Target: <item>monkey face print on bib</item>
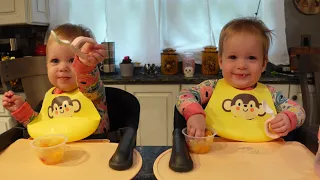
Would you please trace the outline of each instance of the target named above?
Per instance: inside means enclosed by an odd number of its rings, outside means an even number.
[[[267,114],[262,104],[263,100],[275,113],[276,111],[269,88],[259,82],[253,90],[240,90],[233,87],[226,83],[224,79],[219,80],[205,109],[207,126],[214,128],[219,136],[229,139],[238,141],[255,142],[262,142],[274,140],[268,136],[266,130],[266,121],[271,118],[271,115]]]
[[[33,121],[29,123],[27,127],[29,135],[33,138],[45,135],[54,134],[62,134],[68,137],[68,142],[77,141],[87,137],[95,132],[100,122],[100,116],[94,105],[91,100],[84,96],[78,89],[71,92],[64,93],[60,94],[52,94],[54,87],[46,93],[42,106],[41,110],[39,114]]]

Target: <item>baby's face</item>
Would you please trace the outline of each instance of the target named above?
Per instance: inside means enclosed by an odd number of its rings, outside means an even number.
[[[245,33],[240,33],[232,36],[225,40],[223,48],[222,56],[219,57],[219,65],[222,70],[222,73],[225,80],[232,86],[239,89],[242,89],[250,87],[256,84],[260,78],[262,72],[265,70],[267,62],[263,55],[263,47],[262,40],[256,36],[251,34]]]
[[[72,52],[67,46],[61,45],[56,42],[52,39],[51,40],[48,44],[47,51],[47,63],[48,77],[52,85],[65,92],[73,90],[77,88],[76,79],[76,77],[73,70],[72,63],[74,58],[74,54]]]

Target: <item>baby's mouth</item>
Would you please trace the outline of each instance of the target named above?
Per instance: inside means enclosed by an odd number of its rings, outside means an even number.
[[[72,77],[58,77],[58,79],[65,80],[67,80],[71,78]]]
[[[246,77],[250,75],[248,74],[233,74],[236,76],[241,77]]]
[[[247,112],[249,110],[247,109],[243,109],[244,112]]]

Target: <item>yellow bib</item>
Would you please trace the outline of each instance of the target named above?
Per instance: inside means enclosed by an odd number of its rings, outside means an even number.
[[[33,121],[29,123],[27,127],[29,135],[33,138],[38,138],[36,137],[52,134],[62,134],[68,137],[68,142],[78,141],[89,136],[94,133],[99,125],[101,117],[95,107],[91,100],[84,96],[78,89],[71,92],[64,93],[60,94],[52,94],[54,87],[45,93],[45,96],[40,113]]]
[[[207,126],[214,128],[219,136],[229,139],[238,141],[255,142],[261,142],[273,140],[265,134],[265,122],[273,116],[266,113],[262,105],[262,101],[265,100],[268,106],[276,113],[276,111],[269,88],[259,82],[254,90],[240,90],[233,87],[226,83],[224,79],[219,80],[207,105],[205,110],[206,114],[206,120]]]

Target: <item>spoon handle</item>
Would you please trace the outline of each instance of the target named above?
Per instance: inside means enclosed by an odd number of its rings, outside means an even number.
[[[83,59],[87,59],[88,57],[88,55],[84,53],[79,49],[74,46],[75,45],[70,44],[70,48],[72,51],[73,52],[78,56]]]

